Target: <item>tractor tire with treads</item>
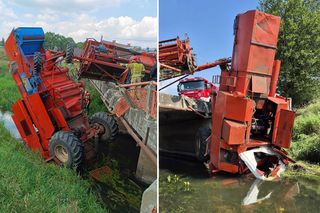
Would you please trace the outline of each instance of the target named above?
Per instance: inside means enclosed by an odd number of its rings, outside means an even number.
[[[195,153],[196,157],[199,161],[203,162],[207,160],[208,160],[208,156],[206,152],[207,148],[207,143],[208,143],[207,139],[211,134],[211,129],[207,127],[203,127],[199,128],[196,134]]]
[[[74,52],[74,48],[73,45],[69,44],[68,44],[66,48],[66,53],[65,60],[67,64],[71,64],[73,61]]]
[[[56,157],[65,167],[72,168],[76,170],[78,170],[80,167],[83,161],[84,157],[84,148],[80,140],[71,132],[58,131],[51,138],[49,144],[49,149],[50,155]]]
[[[119,131],[118,125],[114,117],[110,115],[108,115],[104,112],[98,112],[94,114],[93,114],[90,120],[91,125],[92,124],[96,123],[102,125],[104,129],[104,132],[100,135],[99,136],[99,140],[102,142],[109,142],[114,140],[117,135]]]
[[[34,63],[34,70],[37,74],[38,73],[41,71],[42,67],[42,57],[40,52],[35,52],[34,55],[34,59],[33,57]]]

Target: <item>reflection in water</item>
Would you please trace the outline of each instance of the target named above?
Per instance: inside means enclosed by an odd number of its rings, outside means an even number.
[[[311,182],[304,179],[298,179],[296,181],[285,179],[273,182],[257,180],[253,177],[249,177],[226,174],[226,173],[215,175],[210,177],[205,168],[199,163],[168,158],[160,157],[160,212],[318,212],[318,203],[320,203],[318,182]],[[184,186],[186,182],[190,184],[190,190]],[[170,183],[167,178],[170,177]]]
[[[248,205],[263,201],[264,200],[270,198],[272,192],[271,192],[264,197],[258,199],[259,191],[259,186],[263,183],[262,180],[256,179],[251,186],[248,192],[246,197],[243,199],[242,204],[244,205]]]
[[[11,115],[12,117],[12,113],[10,112],[6,112],[4,113],[0,112],[0,121],[9,132],[10,132],[11,136],[17,139],[21,139],[21,137],[13,121]]]

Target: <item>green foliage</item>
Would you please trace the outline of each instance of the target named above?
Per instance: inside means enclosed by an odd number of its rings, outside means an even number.
[[[299,109],[297,112],[297,118],[296,116],[293,132],[293,138],[292,145],[290,149],[290,153],[297,159],[306,161],[314,163],[320,163],[320,99],[312,103],[304,108]]]
[[[287,177],[287,178],[299,180],[300,185],[301,184],[303,180],[309,181],[313,181],[317,182],[320,181],[320,165],[316,164],[311,164],[304,162],[300,161],[294,164],[289,164],[288,168],[283,175],[283,177]],[[313,188],[313,190],[316,190],[319,194],[320,190],[320,187],[317,188]],[[303,184],[306,185],[311,185],[309,184]],[[316,185],[320,186],[319,184]]]
[[[73,39],[69,37],[65,37],[59,34],[56,34],[52,32],[49,32],[45,33],[45,38],[46,42],[45,45],[46,49],[59,50],[66,50],[67,45],[71,45],[75,46],[75,43]]]
[[[187,178],[176,175],[173,175],[163,171],[160,174],[159,183],[160,187],[159,188],[159,198],[161,202],[160,205],[160,212],[164,213],[167,212],[177,212],[181,213],[191,209],[192,209],[197,207],[190,204],[194,201],[195,191]]]
[[[106,175],[102,176],[99,181],[103,184],[100,184],[98,190],[104,201],[104,206],[112,212],[139,212],[140,208],[141,201],[142,189],[135,183],[128,178],[123,176],[119,171],[119,167],[118,162],[114,160],[109,158],[105,158],[101,163],[103,165],[108,165],[111,169],[113,173]]]
[[[66,37],[62,35],[51,32],[47,32],[46,34],[45,32],[45,38],[46,42],[45,45],[47,49],[58,50],[66,50],[67,45],[71,45],[77,48],[82,49],[84,44],[84,42],[80,42],[76,43],[75,42],[72,37]]]
[[[279,78],[278,89],[281,95],[291,97],[293,98],[293,104],[296,106],[300,106],[310,101],[319,95],[320,81],[320,4],[318,0],[260,0],[259,5],[260,3],[259,9],[268,13],[280,16],[282,21],[281,22],[277,52],[276,57],[282,61],[280,74]]]
[[[320,128],[319,130],[320,124],[320,116],[319,114],[315,114],[309,113],[302,116],[302,115],[298,117],[297,118],[294,125],[294,134],[293,132],[294,139],[298,139],[300,135],[310,135],[314,133],[315,134],[319,134]]]
[[[49,164],[44,162],[39,154],[34,153],[27,149],[20,143],[11,137],[1,124],[0,126],[0,162],[2,162],[0,165],[0,212],[105,212],[106,210],[102,208],[95,195],[89,190],[90,186],[90,182],[82,179],[72,170],[64,168],[60,168],[53,164]]]
[[[76,48],[82,49],[83,48],[84,42],[80,42],[76,43]]]
[[[96,112],[105,112],[107,110],[103,102],[100,97],[100,95],[96,89],[91,85],[89,81],[85,81],[86,83],[86,90],[88,90],[90,94],[91,99],[91,103],[89,109],[89,116],[93,115]]]

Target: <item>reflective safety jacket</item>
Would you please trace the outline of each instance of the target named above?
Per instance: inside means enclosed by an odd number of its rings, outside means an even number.
[[[128,64],[127,63],[127,68],[129,68],[131,72],[131,77],[134,78],[138,78],[138,77],[142,78],[144,75],[145,68],[143,64],[139,63],[134,63],[136,62]]]

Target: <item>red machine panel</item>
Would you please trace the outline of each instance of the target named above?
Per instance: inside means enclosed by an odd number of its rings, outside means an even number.
[[[246,127],[244,124],[228,120],[224,120],[223,124],[222,133],[222,137],[228,145],[236,145],[243,144],[245,141],[245,137]]]
[[[289,103],[285,100],[277,98],[271,97],[269,97],[268,100],[274,103],[277,107],[274,122],[274,127],[272,137],[272,143],[280,147],[287,148],[289,148],[291,143],[291,132],[294,124],[295,112],[287,109],[289,109]]]
[[[280,17],[264,13],[260,11],[255,10],[253,11],[249,11],[245,13],[240,15],[237,19],[238,25],[236,33],[234,50],[233,55],[232,67],[237,70],[241,71],[245,71],[270,75],[272,74],[272,70],[275,54],[278,36],[280,23]]]
[[[276,137],[273,143],[274,145],[285,148],[290,148],[291,140],[291,135],[293,127],[295,115],[295,112],[289,110],[285,110],[281,109],[280,112],[278,125],[276,130]]]
[[[33,151],[40,151],[45,158],[44,154],[43,149],[40,143],[39,139],[35,130],[33,124],[27,111],[22,100],[18,100],[17,102],[12,105],[12,109],[13,113],[12,117],[17,128],[21,136],[21,137],[28,145]]]
[[[26,103],[29,109],[33,110],[29,112],[34,123],[38,129],[38,130],[41,134],[40,135],[42,141],[43,139],[43,145],[47,150],[48,146],[48,141],[51,137],[55,129],[53,125],[46,109],[38,93],[36,93],[27,97],[27,101]]]
[[[247,122],[251,121],[252,116],[254,107],[254,102],[250,99],[246,99],[242,97],[237,97],[230,93],[221,92],[219,95],[224,95],[226,99],[225,109],[224,113],[224,117],[229,119],[238,121],[243,122]]]

